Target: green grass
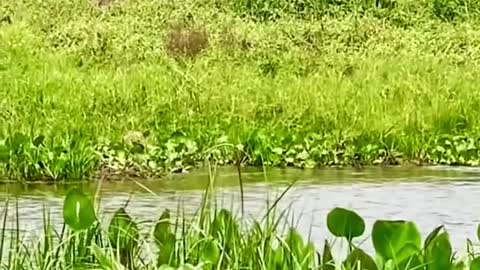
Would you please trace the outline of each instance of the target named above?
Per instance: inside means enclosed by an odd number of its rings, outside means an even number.
[[[480,29],[479,4],[475,0],[323,1],[245,0],[189,1],[117,1],[101,7],[90,1],[7,1],[0,4],[0,22],[0,170],[4,178],[24,180],[52,180],[124,176],[158,176],[173,171],[188,169],[205,160],[236,164],[308,167],[338,165],[399,164],[407,162],[434,164],[478,165],[480,161],[480,94],[478,90]],[[34,138],[45,136],[41,144],[33,145]]]

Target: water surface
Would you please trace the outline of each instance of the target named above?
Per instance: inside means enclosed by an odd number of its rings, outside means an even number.
[[[253,168],[243,170],[245,220],[252,218],[261,218],[265,212],[267,200],[273,201],[292,181],[296,182],[279,204],[279,209],[288,209],[294,223],[305,236],[309,235],[314,243],[321,247],[325,239],[333,239],[326,229],[325,221],[327,213],[336,206],[351,208],[365,218],[368,232],[376,219],[400,219],[415,220],[423,234],[427,234],[438,225],[444,224],[449,232],[454,246],[458,250],[464,250],[467,238],[475,239],[477,225],[480,221],[479,201],[480,195],[480,170],[473,168],[441,167],[376,167],[359,169],[351,168],[336,168],[309,170],[287,169],[269,169],[265,171]],[[186,213],[193,213],[197,210],[209,178],[209,172],[204,169],[189,174],[174,175],[163,181],[142,181],[104,182],[101,186],[103,220],[107,224],[113,212],[128,201],[127,212],[136,219],[144,223],[144,230],[148,229],[165,208],[176,209],[180,206]],[[35,234],[42,230],[42,208],[49,209],[54,222],[61,225],[63,194],[72,186],[39,184],[34,185],[4,184],[0,186],[0,198],[5,201],[10,198],[10,220],[14,219],[13,206],[17,200],[21,227],[28,233]],[[238,183],[237,169],[225,167],[214,172],[217,200],[220,205],[229,208],[233,207],[240,214],[241,201]],[[367,249],[371,249],[371,241],[367,238],[362,246]],[[95,191],[98,186],[83,184],[85,188]]]

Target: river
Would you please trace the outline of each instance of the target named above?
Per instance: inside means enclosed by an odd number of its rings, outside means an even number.
[[[323,245],[324,239],[333,239],[326,229],[326,214],[336,206],[353,209],[365,219],[368,233],[375,219],[403,219],[416,221],[424,236],[438,225],[444,224],[450,235],[454,248],[459,251],[464,251],[467,237],[477,242],[476,235],[477,226],[480,222],[480,211],[477,207],[480,197],[480,169],[456,167],[373,167],[359,169],[355,168],[335,168],[308,170],[290,169],[266,169],[250,168],[242,170],[242,179],[244,183],[244,221],[253,218],[261,218],[265,212],[267,200],[271,202],[293,181],[297,181],[278,204],[280,210],[287,209],[290,216],[299,230],[319,247]],[[148,229],[166,207],[172,210],[180,208],[188,214],[193,213],[197,210],[209,178],[207,169],[180,175],[173,175],[164,180],[105,182],[101,184],[102,212],[103,223],[108,224],[113,212],[128,201],[127,212]],[[5,201],[9,198],[9,221],[15,220],[14,205],[17,200],[21,227],[27,234],[35,234],[42,230],[42,218],[43,208],[49,209],[53,222],[58,225],[62,223],[62,214],[63,195],[72,185],[34,184],[1,184],[0,189],[0,197]],[[238,183],[238,176],[235,168],[224,167],[217,170],[215,174],[215,187],[218,204],[223,207],[232,208],[240,215],[241,200]],[[366,236],[359,240],[367,251],[372,249],[371,240]],[[85,188],[94,192],[97,184],[83,184]]]

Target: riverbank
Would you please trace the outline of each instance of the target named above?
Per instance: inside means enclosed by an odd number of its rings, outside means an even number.
[[[115,1],[99,5],[89,2],[64,1],[17,1],[0,4],[0,92],[0,174],[6,178],[22,180],[48,180],[138,177],[160,177],[171,172],[188,170],[205,161],[227,164],[309,167],[340,165],[345,166],[384,164],[444,164],[477,166],[480,161],[480,92],[476,91],[479,74],[480,21],[474,3],[455,4],[438,1],[380,1],[383,6],[332,1],[316,5],[286,4],[282,1],[272,1],[269,9],[247,1],[183,1],[172,3],[153,1]]]

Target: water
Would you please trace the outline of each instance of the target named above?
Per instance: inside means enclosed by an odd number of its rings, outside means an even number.
[[[258,169],[247,169],[243,171],[245,218],[261,218],[265,212],[267,199],[273,200],[293,181],[298,181],[279,203],[279,209],[288,209],[290,214],[299,230],[306,236],[310,235],[313,242],[321,248],[325,239],[334,239],[326,230],[325,218],[328,212],[337,206],[353,209],[366,219],[368,232],[376,219],[404,219],[416,221],[425,236],[438,225],[444,224],[449,232],[455,249],[459,251],[464,251],[467,238],[476,239],[476,230],[480,220],[480,210],[477,206],[480,195],[480,170],[472,168],[432,167],[423,168],[411,167],[377,167],[361,169],[330,169],[308,170],[286,169],[269,169],[266,173]],[[136,183],[130,181],[105,183],[101,186],[103,221],[107,225],[113,212],[130,200],[126,211],[136,219],[143,222],[144,229],[151,228],[153,223],[165,208],[176,209],[180,206],[187,213],[193,213],[198,209],[204,189],[208,182],[208,174],[205,170],[189,174],[173,176],[163,181],[143,181]],[[27,234],[33,235],[42,230],[42,212],[44,207],[50,210],[53,221],[61,225],[63,196],[70,186],[64,186],[40,184],[34,185],[0,184],[0,198],[4,200],[10,197],[10,219],[14,220],[13,205],[17,198],[21,226]],[[238,184],[238,176],[234,168],[221,168],[216,174],[215,185],[219,203],[228,208],[232,207],[240,212],[241,201]],[[364,237],[362,247],[371,251],[371,240]],[[93,185],[87,185],[93,191],[97,188]]]

